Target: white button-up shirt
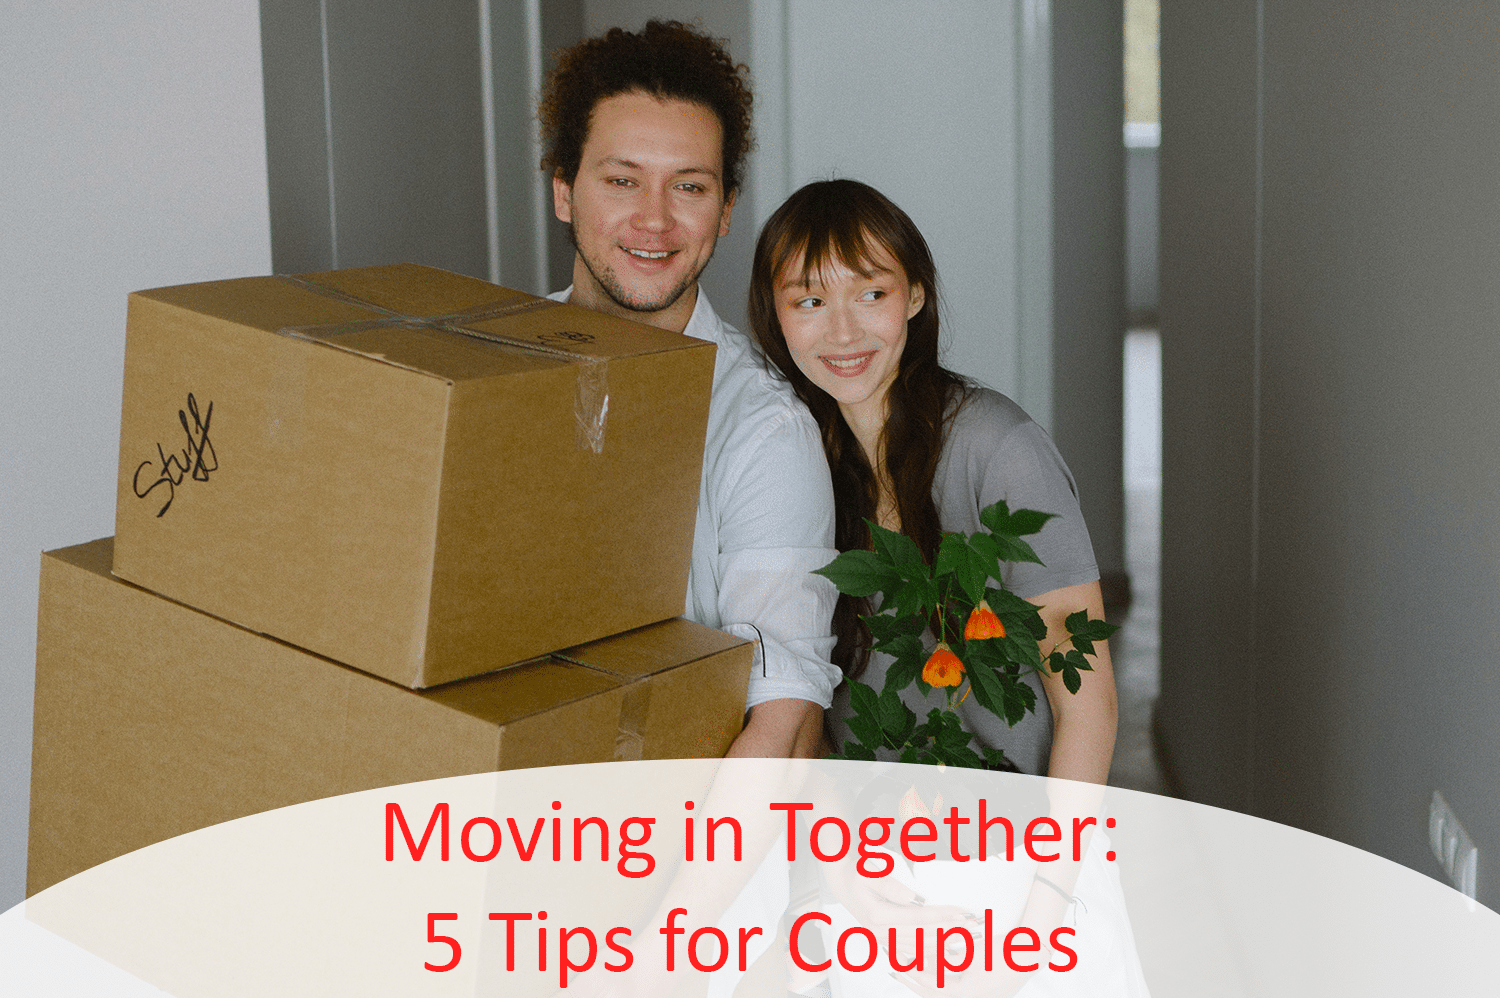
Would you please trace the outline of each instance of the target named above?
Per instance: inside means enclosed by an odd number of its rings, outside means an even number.
[[[834,559],[834,495],[818,428],[785,379],[772,372],[750,338],[717,317],[701,288],[685,334],[717,345],[700,494],[685,609],[688,619],[758,642],[749,686],[747,708],[772,699],[803,699],[828,708],[841,674],[829,661],[834,642],[830,624],[838,592],[829,580],[809,573]],[[566,303],[572,287],[549,297]]]

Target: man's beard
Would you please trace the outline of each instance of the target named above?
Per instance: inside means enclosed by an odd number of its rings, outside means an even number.
[[[646,314],[659,312],[672,306],[686,291],[695,286],[701,274],[711,260],[713,249],[696,272],[686,275],[680,283],[658,299],[644,299],[633,295],[623,287],[614,271],[606,268],[601,272],[595,268],[587,256],[578,248],[573,225],[568,222],[565,227],[576,254],[599,286],[615,304],[629,311]]]

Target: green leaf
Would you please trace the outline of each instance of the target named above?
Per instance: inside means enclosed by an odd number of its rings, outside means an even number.
[[[1119,630],[1119,626],[1097,618],[1090,618],[1079,630],[1092,640],[1106,640]]]
[[[1084,671],[1092,671],[1092,667],[1083,654],[1075,649],[1067,651],[1065,658],[1065,662],[1072,668]]]
[[[954,753],[950,765],[966,768],[977,769],[984,769],[984,763],[980,756],[970,747],[966,745]]]
[[[991,766],[998,768],[1005,766],[1007,759],[1003,751],[982,744],[980,747],[984,755],[986,762]]]
[[[883,742],[883,736],[880,726],[873,718],[866,716],[856,716],[848,719],[847,723],[850,730],[856,737],[859,744],[871,749],[880,746]],[[845,747],[846,751],[850,743],[846,743]]]
[[[851,678],[849,685],[851,703],[856,715],[874,718],[876,714],[877,693],[867,684]]]
[[[886,650],[896,658],[888,669],[882,693],[893,690],[898,691],[909,685],[915,677],[919,676],[928,654],[920,638],[912,635],[902,635],[890,643]]]
[[[942,730],[944,710],[940,708],[931,708],[928,713],[926,721],[913,732],[919,734],[925,738],[935,740]]]
[[[961,745],[954,744],[937,746],[934,752],[943,764],[957,768],[964,768],[977,769],[983,768],[983,762],[977,753],[966,744]]]
[[[1008,503],[1002,499],[991,505],[982,509],[979,514],[980,523],[992,532],[1005,530],[1009,523],[1010,515]]]
[[[952,751],[966,747],[973,736],[962,728],[961,722],[954,713],[944,713],[944,724],[937,734],[936,741],[939,747]]]
[[[890,563],[898,567],[909,565],[923,565],[922,555],[915,541],[906,535],[887,529],[872,521],[866,520],[872,535],[875,551],[885,556]]]
[[[1030,545],[1019,537],[1037,532],[1052,515],[1029,510],[1019,510],[1012,515],[1004,499],[980,511],[980,521],[992,534],[1000,561],[1041,563]]]
[[[988,535],[980,534],[971,539],[965,539],[961,534],[945,533],[940,545],[937,566],[938,577],[951,576],[956,580],[971,607],[983,599],[987,581],[999,573],[999,562],[995,556],[994,541]]]
[[[1049,666],[1054,674],[1061,673],[1065,687],[1070,694],[1076,694],[1081,685],[1080,669],[1091,671],[1091,667],[1081,652],[1071,648],[1067,653],[1053,652],[1049,657]]]
[[[864,615],[862,619],[870,630],[875,646],[881,646],[902,636],[918,636],[927,628],[926,620],[921,615],[911,614],[902,616],[886,613]]]
[[[1004,717],[1008,725],[1013,727],[1029,713],[1035,709],[1036,699],[1035,690],[1016,676],[1006,675],[1000,677],[1004,690],[1003,695]]]
[[[915,714],[900,699],[897,691],[891,690],[881,694],[877,701],[879,723],[885,734],[893,740],[895,745],[900,745],[914,724]]]
[[[1087,630],[1088,615],[1086,610],[1080,610],[1068,616],[1065,620],[1064,624],[1071,637],[1074,648],[1086,654],[1095,654],[1092,640],[1088,637]]]
[[[967,539],[966,545],[983,559],[995,561],[994,570],[990,572],[991,577],[998,578],[998,569],[999,549],[998,544],[993,535],[980,532]]]
[[[969,563],[973,572],[981,575],[983,580],[976,591],[976,595],[982,596],[989,580],[993,579],[998,584],[1002,579],[1001,556],[1001,546],[994,536],[984,533],[977,533],[967,541]]]
[[[969,667],[968,673],[973,696],[978,704],[998,716],[1003,716],[1003,688],[997,670],[984,659],[976,646],[973,656],[973,660],[967,663]]]
[[[841,593],[862,597],[891,589],[900,583],[900,576],[890,564],[874,552],[863,550],[845,551],[827,565],[813,572],[831,580]]]
[[[966,556],[967,543],[961,534],[948,532],[944,532],[941,537],[935,567],[936,574],[940,576],[958,571]]]
[[[936,587],[929,578],[898,580],[893,586],[887,603],[900,615],[917,614],[925,616],[937,603]]]
[[[997,615],[1038,615],[1040,608],[1035,604],[1021,598],[1009,590],[1002,588],[989,587],[986,591],[986,600]]]
[[[971,545],[965,545],[965,557],[958,578],[971,605],[976,605],[984,598],[988,581],[999,574],[999,563],[997,558],[988,556]]]
[[[851,680],[850,687],[851,705],[856,713],[847,722],[850,730],[864,747],[872,749],[882,744],[882,731],[878,720],[877,699],[873,690],[865,684]]]
[[[979,642],[973,642],[966,645],[965,664],[970,664],[971,658],[975,667],[982,671],[988,671],[996,674],[1018,671],[1019,666],[1013,663],[1010,656],[1006,652],[1006,639],[995,639]]]
[[[1028,562],[1040,565],[1044,564],[1028,543],[1016,537],[1010,535],[996,534],[995,538],[998,550],[998,557],[1000,561],[1011,562]]]
[[[1054,514],[1043,513],[1035,510],[1021,509],[1011,513],[1007,504],[1003,499],[980,511],[980,522],[994,533],[1015,536],[1025,536],[1039,532],[1048,520],[1054,518]]]
[[[935,593],[936,589],[932,571],[926,564],[918,562],[914,563],[909,562],[894,566],[899,578],[907,582],[932,586]]]
[[[1065,626],[1072,638],[1072,645],[1084,654],[1096,654],[1093,642],[1108,639],[1119,627],[1099,619],[1090,619],[1086,610],[1080,610],[1068,616],[1065,620]]]
[[[1033,670],[1041,668],[1042,663],[1040,649],[1036,639],[1028,635],[1008,631],[1006,637],[998,640],[1002,654],[1008,659],[1019,663],[1022,667]]]
[[[1017,596],[1008,590],[989,587],[986,591],[986,599],[1005,625],[1008,633],[1018,636],[1028,632],[1037,642],[1046,638],[1047,628],[1040,615],[1040,607]]]
[[[906,743],[910,738],[916,723],[916,713],[902,702],[902,713],[903,719],[900,727],[891,736],[891,747],[898,748]]]
[[[876,753],[864,745],[853,743],[846,743],[841,755],[835,755],[830,758],[842,758],[850,760],[876,761]]]

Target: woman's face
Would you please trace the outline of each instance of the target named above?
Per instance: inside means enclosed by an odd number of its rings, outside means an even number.
[[[868,278],[835,258],[809,277],[810,285],[802,285],[800,275],[785,267],[777,274],[775,292],[776,312],[788,349],[797,366],[813,383],[833,397],[847,416],[853,409],[883,419],[885,397],[898,372],[909,320],[921,309],[925,295],[920,285],[910,285],[902,266],[882,247],[871,254]]]

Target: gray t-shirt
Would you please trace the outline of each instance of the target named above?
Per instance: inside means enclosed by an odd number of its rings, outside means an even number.
[[[1055,514],[1039,533],[1027,538],[1044,565],[1003,563],[1004,585],[1027,600],[1053,590],[1097,580],[1099,574],[1071,474],[1048,434],[1008,397],[987,388],[973,388],[954,415],[936,471],[933,491],[942,530],[969,534],[980,529],[979,510],[1003,498],[1012,510],[1025,508]],[[968,698],[956,709],[965,724],[985,744],[1001,749],[1024,773],[1045,774],[1053,723],[1040,681],[1033,673],[1025,679],[1037,692],[1037,709],[1012,728]],[[853,737],[845,722],[852,715],[847,684],[841,684],[828,713],[836,744]],[[914,685],[903,692],[903,699],[923,721],[928,711],[945,703],[944,692],[934,689],[925,702]],[[860,680],[879,692],[892,658],[874,653]],[[895,752],[881,751],[882,758],[895,759]],[[930,648],[936,642],[930,631],[925,637]]]

